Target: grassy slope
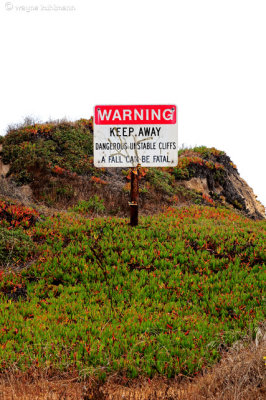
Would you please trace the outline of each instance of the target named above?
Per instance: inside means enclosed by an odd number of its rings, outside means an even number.
[[[195,206],[179,210],[171,209],[157,216],[142,218],[140,226],[133,229],[128,226],[126,220],[115,218],[87,219],[76,212],[62,213],[46,219],[30,227],[21,222],[19,227],[9,221],[5,227],[10,233],[19,229],[38,247],[35,263],[18,274],[0,272],[0,367],[2,372],[15,364],[20,370],[35,367],[66,370],[79,370],[81,375],[97,375],[103,378],[114,371],[132,377],[139,375],[151,376],[158,373],[170,376],[178,373],[189,374],[194,373],[218,359],[221,348],[228,346],[249,331],[254,333],[254,328],[263,318],[263,286],[262,269],[265,264],[265,245],[266,221],[252,221],[225,209]]]

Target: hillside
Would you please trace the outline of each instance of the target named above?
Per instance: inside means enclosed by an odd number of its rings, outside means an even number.
[[[2,160],[6,176],[2,177],[0,192],[0,390],[7,386],[7,393],[15,393],[10,381],[36,385],[41,378],[47,387],[54,381],[64,380],[77,383],[78,399],[120,399],[122,391],[125,399],[170,399],[179,397],[184,383],[191,380],[183,399],[235,399],[263,399],[265,392],[262,372],[264,364],[262,356],[265,345],[264,283],[266,224],[263,207],[258,203],[252,191],[240,177],[229,157],[221,151],[204,147],[180,150],[178,167],[163,169],[141,169],[141,213],[139,226],[133,228],[128,225],[127,208],[129,181],[129,171],[93,168],[92,153],[93,121],[81,120],[74,123],[65,122],[26,126],[11,130],[2,141]],[[133,397],[131,389],[141,387],[141,394]],[[228,370],[233,378],[228,382]],[[238,366],[237,372],[232,357]]]
[[[42,124],[23,125],[15,128],[10,128],[6,136],[2,140],[2,145],[0,167],[1,175],[8,178],[1,183],[0,194],[12,197],[11,193],[16,193],[16,197],[21,201],[29,199],[57,208],[66,208],[97,195],[103,202],[107,214],[124,216],[127,214],[127,205],[130,186],[128,170],[112,168],[108,169],[98,169],[93,167],[93,121],[83,119],[73,123],[64,121]],[[257,200],[252,190],[239,175],[237,168],[226,154],[222,151],[202,146],[191,149],[184,149],[179,151],[179,162],[176,168],[144,168],[141,173],[142,177],[140,184],[140,204],[143,214],[151,213],[162,210],[164,206],[191,204],[221,205],[236,209],[245,215],[257,219],[265,218],[265,208]],[[14,184],[21,186],[15,189]]]

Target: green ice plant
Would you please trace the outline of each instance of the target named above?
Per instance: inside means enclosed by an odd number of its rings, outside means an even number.
[[[37,362],[41,369],[50,366],[63,370],[75,367],[81,375],[97,374],[103,379],[114,371],[133,377],[140,375],[150,376],[161,374],[170,377],[179,373],[192,374],[219,359],[219,343],[229,346],[236,340],[253,331],[259,322],[263,320],[263,268],[265,264],[265,221],[253,221],[221,208],[195,206],[178,210],[170,208],[163,214],[142,218],[139,226],[130,230],[125,219],[113,218],[96,218],[92,220],[72,212],[55,215],[37,223],[34,229],[33,239],[38,243],[38,258],[30,267],[17,274],[0,273],[0,367],[3,372],[17,359],[18,368],[25,369]]]

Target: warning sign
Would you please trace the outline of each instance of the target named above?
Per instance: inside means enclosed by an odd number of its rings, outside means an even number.
[[[177,130],[177,110],[175,105],[103,105],[96,105],[94,112],[94,165],[97,167],[135,167],[139,164],[144,167],[159,167],[176,166],[178,161]]]

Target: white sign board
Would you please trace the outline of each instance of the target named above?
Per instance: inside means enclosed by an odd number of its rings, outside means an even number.
[[[97,167],[135,167],[139,164],[143,167],[163,167],[176,166],[178,161],[177,128],[177,110],[175,105],[112,105],[96,105],[94,112],[94,165]]]

